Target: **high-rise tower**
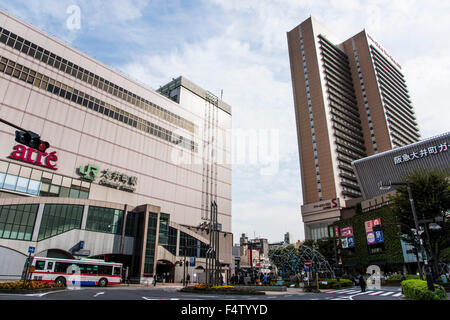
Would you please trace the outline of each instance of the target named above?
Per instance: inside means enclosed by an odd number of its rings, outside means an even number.
[[[352,161],[380,152],[419,141],[420,135],[401,65],[372,37],[365,30],[343,42],[311,17],[287,33],[290,60],[299,149],[303,200],[302,213],[306,238],[311,240],[328,236],[327,226],[342,217],[342,211],[352,200],[361,196],[356,177],[351,166]]]

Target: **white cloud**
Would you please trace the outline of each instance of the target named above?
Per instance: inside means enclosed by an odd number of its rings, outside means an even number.
[[[266,128],[280,130],[280,172],[274,177],[260,175],[261,166],[240,165],[233,168],[233,230],[238,239],[241,232],[253,237],[253,232],[272,241],[280,241],[285,232],[298,232],[297,239],[302,239],[303,228],[300,215],[301,194],[298,150],[286,33],[312,15],[343,41],[365,28],[402,64],[423,137],[427,137],[447,131],[447,92],[450,85],[450,63],[446,54],[450,49],[450,43],[447,39],[450,32],[450,1],[388,0],[208,0],[195,3],[202,7],[189,10],[187,2],[180,2],[180,7],[164,2],[134,0],[120,1],[81,0],[76,2],[82,9],[82,31],[103,40],[121,43],[120,54],[132,59],[117,68],[155,89],[178,75],[183,75],[218,96],[224,89],[224,100],[233,107],[233,129]],[[65,9],[74,1],[29,1],[21,0],[2,5],[45,30],[51,28],[63,39],[73,40],[79,35],[56,29],[55,25],[63,25],[66,18]],[[147,16],[156,12],[157,24]],[[145,12],[149,6],[156,11]]]

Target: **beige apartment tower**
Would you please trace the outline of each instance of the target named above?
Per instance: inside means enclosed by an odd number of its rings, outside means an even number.
[[[419,141],[420,134],[401,65],[371,36],[365,30],[343,42],[336,37],[314,18],[310,17],[294,29],[287,33],[297,129],[303,198],[302,212],[306,239],[320,239],[328,236],[328,226],[333,222],[340,219],[345,212],[345,208],[354,204],[361,195],[358,183],[351,165],[352,161],[381,152]]]

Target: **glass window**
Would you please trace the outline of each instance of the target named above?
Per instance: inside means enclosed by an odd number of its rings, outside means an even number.
[[[28,185],[29,181],[29,179],[21,177],[19,177],[17,181],[17,184],[15,190],[21,192],[27,192]]]
[[[47,265],[47,270],[52,270],[53,268],[53,262],[48,262]]]
[[[15,190],[16,185],[18,177],[13,175],[7,174],[5,179],[3,188],[11,190]]]
[[[44,210],[38,237],[38,240],[42,240],[73,229],[80,229],[83,212],[83,205],[51,204],[45,204]]]
[[[39,260],[37,262],[36,260],[35,266],[35,270],[44,270],[45,266],[45,261]]]
[[[3,188],[3,185],[6,175],[5,173],[0,173],[0,188]]]
[[[35,195],[37,195],[39,194],[40,186],[41,182],[39,181],[34,180],[30,180],[28,186],[27,193]]]

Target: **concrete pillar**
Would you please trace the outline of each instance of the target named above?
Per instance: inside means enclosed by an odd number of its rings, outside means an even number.
[[[32,238],[32,241],[36,242],[38,240],[38,236],[41,223],[44,209],[45,205],[44,203],[40,203],[39,206],[37,216],[35,221],[36,221],[34,226]]]

